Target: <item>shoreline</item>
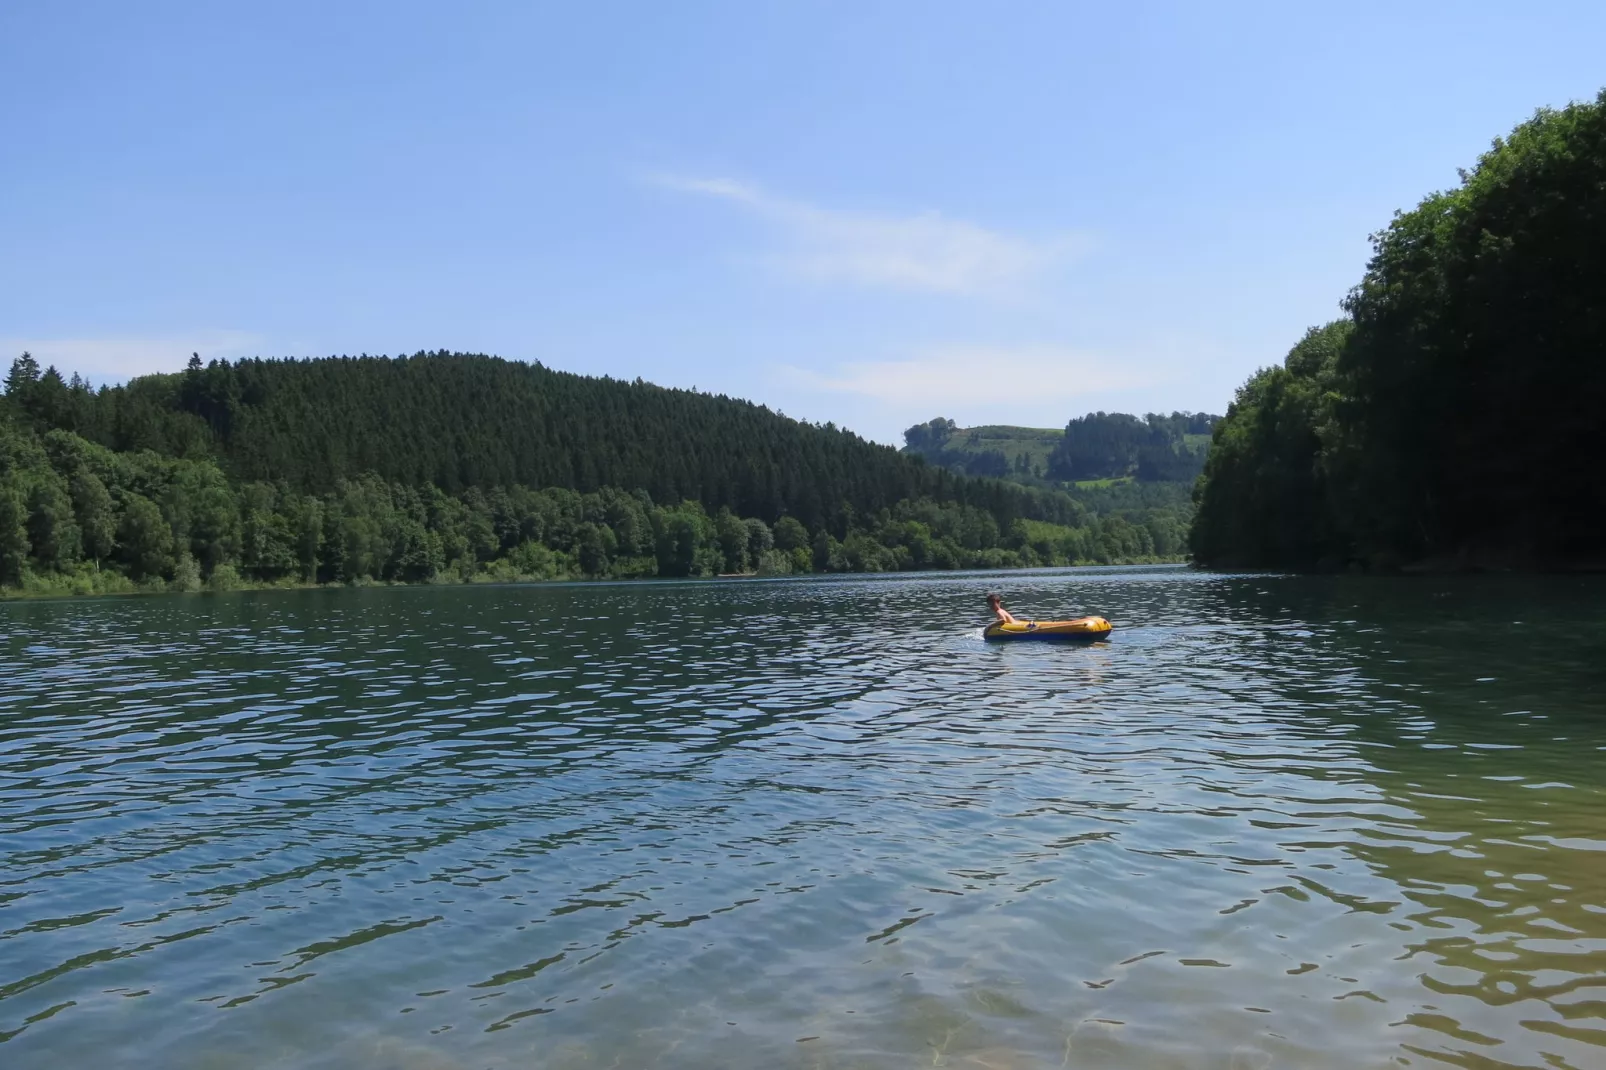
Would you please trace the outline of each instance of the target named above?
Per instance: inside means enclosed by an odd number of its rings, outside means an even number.
[[[1281,566],[1185,563],[1194,571],[1221,574],[1293,575],[1306,576],[1345,576],[1379,578],[1391,578],[1465,576],[1549,576],[1606,574],[1606,560],[1586,560],[1537,563],[1503,564],[1488,562],[1470,562],[1459,558],[1437,557],[1399,565],[1371,568],[1358,566],[1343,568],[1326,568],[1314,566]]]
[[[665,581],[695,581],[768,580],[794,578],[853,576],[939,575],[979,571],[1004,573],[1027,572],[1038,569],[1086,569],[1190,564],[1184,557],[1158,558],[1146,559],[1124,559],[1107,562],[1081,562],[1059,565],[1036,565],[991,569],[912,569],[893,571],[857,571],[721,574],[693,576],[587,576],[583,575],[537,576],[481,574],[469,579],[455,578],[420,581],[370,580],[325,583],[283,580],[269,582],[244,580],[220,586],[203,583],[194,587],[181,587],[169,582],[141,585],[125,580],[128,585],[106,590],[20,588],[10,587],[0,588],[0,603],[91,598],[126,598],[225,594],[243,592],[330,590],[353,590],[367,588],[406,588],[603,583],[623,583]]]

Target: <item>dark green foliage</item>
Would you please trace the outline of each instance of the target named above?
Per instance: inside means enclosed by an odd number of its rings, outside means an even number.
[[[763,521],[756,518],[750,518],[744,522],[747,529],[747,549],[748,561],[756,565],[774,545],[774,538],[771,529]]]
[[[26,498],[28,538],[34,562],[39,569],[49,571],[71,566],[80,557],[81,535],[63,479],[37,479]]]
[[[959,428],[954,421],[940,417],[905,430],[905,450],[958,473],[1007,479],[1027,486],[1056,487],[1080,481],[1131,478],[1154,482],[1191,482],[1198,475],[1216,417],[1195,413],[1151,414],[1141,419],[1127,414],[1097,413],[1074,419],[1063,430],[1000,426]]]
[[[774,545],[779,549],[788,553],[809,546],[809,536],[807,530],[795,517],[784,516],[776,524],[773,531]]]
[[[1108,541],[1070,496],[1003,483],[965,479],[837,430],[798,423],[728,399],[571,376],[485,358],[444,356],[203,365],[195,358],[181,375],[148,377],[97,392],[20,358],[0,399],[0,585],[47,592],[297,584],[665,576],[1063,564],[1176,554],[1163,539]],[[635,474],[648,484],[627,491],[600,481]],[[549,483],[500,482],[524,472]]]
[[[1173,515],[1186,527],[1193,514],[1192,496],[1193,484],[1181,482],[1143,482],[1131,479],[1094,482],[1074,487],[1069,493],[1093,514],[1099,516],[1155,512]]]
[[[915,425],[904,432],[906,454],[922,456],[930,463],[964,475],[1003,479],[1029,486],[1046,487],[1052,484],[1045,478],[1048,457],[1063,436],[1060,430],[997,425],[961,428],[950,419],[940,417],[923,424]]]
[[[1540,112],[1485,154],[1457,190],[1430,197],[1379,235],[1367,275],[1346,301],[1357,331],[1341,362],[1348,403],[1341,411],[1358,485],[1351,522],[1363,547],[1416,556],[1502,548],[1518,556],[1542,559],[1599,553],[1605,545],[1597,515],[1606,495],[1606,471],[1577,461],[1598,443],[1606,391],[1606,96],[1604,91],[1595,102]]]
[[[1070,421],[1065,430],[991,426],[961,429],[950,419],[938,418],[905,431],[906,450],[957,472],[998,476],[1028,486],[1061,490],[1078,503],[1085,517],[1116,518],[1135,528],[1162,533],[1148,549],[1136,550],[1129,541],[1090,541],[1077,551],[1058,555],[1075,560],[1106,560],[1151,556],[1168,557],[1182,552],[1184,533],[1193,515],[1192,485],[1209,444],[1209,432],[1219,418],[1204,414],[1149,415],[1141,420],[1130,415],[1097,413]]]
[[[946,448],[950,439],[960,430],[955,421],[942,417],[938,417],[926,423],[914,425],[903,432],[907,450],[930,457]]]
[[[27,529],[28,512],[21,493],[11,481],[0,481],[0,584],[16,585],[21,583],[31,549]]]
[[[174,538],[158,507],[146,497],[130,492],[125,496],[120,509],[121,518],[117,532],[118,556],[134,580],[159,579],[170,576],[176,564],[173,552]]]
[[[717,542],[723,558],[721,571],[738,572],[745,570],[747,558],[747,533],[745,523],[727,509],[722,509],[715,519],[715,530]]]
[[[1198,437],[1209,434],[1218,417],[1195,413],[1149,414],[1142,420],[1127,414],[1098,412],[1069,421],[1062,438],[1048,459],[1047,472],[1053,478],[1069,481],[1096,480],[1133,476],[1146,481],[1192,481],[1202,469],[1206,448]]]
[[[1343,541],[1328,524],[1326,474],[1322,466],[1318,427],[1324,424],[1338,356],[1352,331],[1349,321],[1339,321],[1311,330],[1286,358],[1285,366],[1262,370],[1240,389],[1226,417],[1218,425],[1197,493],[1197,509],[1190,534],[1190,548],[1196,559],[1222,566],[1314,567],[1322,558],[1343,556]]]
[[[96,474],[86,468],[72,473],[69,483],[74,512],[80,527],[81,546],[86,558],[97,564],[110,555],[114,547],[116,523],[113,501],[104,484]]]
[[[326,494],[340,481],[371,472],[390,483],[438,486],[449,494],[517,485],[595,491],[605,487],[638,488],[655,501],[693,500],[772,523],[785,514],[817,527],[843,500],[861,514],[888,507],[905,498],[926,496],[973,505],[1004,515],[1073,523],[1077,511],[1065,498],[994,482],[963,480],[831,426],[818,427],[777,416],[762,407],[724,397],[555,372],[542,367],[481,356],[422,353],[406,358],[357,357],[299,361],[252,360],[191,365],[183,374],[152,376],[57,406],[83,436],[120,452],[147,448],[168,457],[214,457],[235,480],[282,482],[303,493]],[[18,402],[35,426],[65,426],[41,407],[36,389],[28,387]]]
[[[1606,495],[1606,470],[1581,461],[1597,444],[1606,403],[1606,92],[1593,102],[1540,112],[1490,149],[1455,190],[1432,195],[1376,236],[1367,274],[1344,303],[1351,320],[1297,346],[1283,368],[1260,373],[1244,389],[1217,436],[1201,488],[1192,549],[1203,563],[1295,565],[1354,563],[1378,568],[1418,560],[1534,565],[1603,558],[1606,535],[1597,518]]]

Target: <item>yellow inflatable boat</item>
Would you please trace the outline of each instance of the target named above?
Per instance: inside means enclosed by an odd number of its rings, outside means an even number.
[[[1107,619],[1097,616],[1088,616],[1074,620],[1062,621],[1017,621],[1013,623],[995,622],[987,626],[983,637],[988,640],[1059,640],[1094,641],[1108,638],[1113,628]]]

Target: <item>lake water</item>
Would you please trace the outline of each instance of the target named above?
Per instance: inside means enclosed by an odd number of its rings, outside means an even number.
[[[465,1070],[484,1068],[1327,1067],[1415,1066],[1601,1068],[1606,1062],[1606,585],[1598,580],[1227,577],[1153,569],[725,582],[322,591],[0,604],[0,1066]],[[1089,647],[983,644],[983,593],[992,588],[1021,615],[1105,614],[1117,624],[1112,642]]]

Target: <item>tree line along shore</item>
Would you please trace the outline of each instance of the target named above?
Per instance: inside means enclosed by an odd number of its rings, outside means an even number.
[[[1491,146],[1453,189],[1432,194],[1372,237],[1373,253],[1363,278],[1342,301],[1343,317],[1308,331],[1280,365],[1259,372],[1242,387],[1215,433],[1197,490],[1189,551],[1202,566],[1309,570],[1548,569],[1606,566],[1606,469],[1589,461],[1600,441],[1606,410],[1606,98],[1606,91],[1594,100],[1540,112]]]
[[[422,353],[411,356],[206,362],[194,356],[185,371],[97,389],[24,356],[13,362],[0,403],[0,585],[13,593],[50,594],[343,584],[987,568],[1180,560],[1186,544],[1187,512],[1167,507],[1092,508],[1061,492],[956,474],[832,426],[807,424],[731,398],[565,373],[476,354]]]
[[[903,452],[730,397],[554,371],[539,365],[448,352],[294,360],[190,361],[187,370],[97,388],[24,355],[12,363],[0,401],[0,594],[53,594],[290,585],[984,568],[1190,560],[1203,567],[1386,571],[1408,568],[1560,568],[1606,563],[1606,468],[1589,463],[1606,411],[1606,91],[1594,100],[1538,112],[1483,154],[1453,189],[1432,194],[1372,236],[1373,255],[1336,321],[1310,329],[1279,365],[1259,371],[1239,389],[1225,416],[1091,414],[1056,430],[959,427],[942,418],[910,429]]]

